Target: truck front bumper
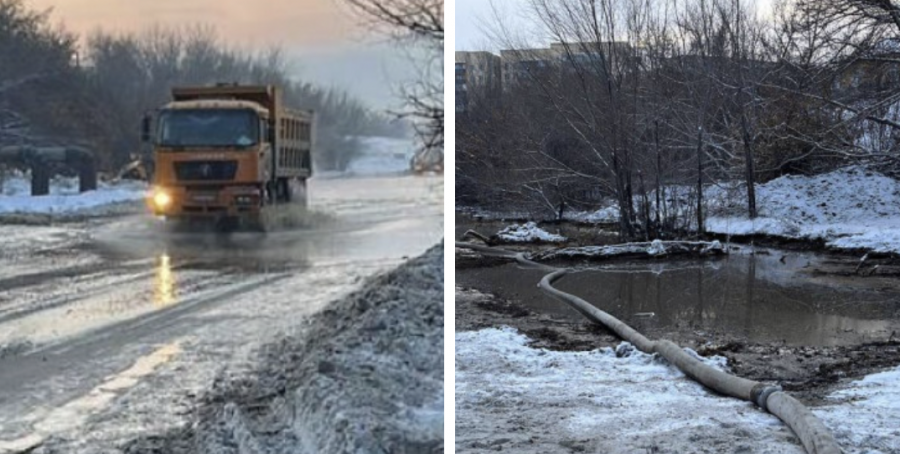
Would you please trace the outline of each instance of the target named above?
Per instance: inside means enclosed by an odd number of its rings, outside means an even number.
[[[182,187],[155,187],[147,197],[147,203],[150,210],[155,216],[178,217],[254,217],[260,213],[262,205],[259,191],[256,187],[238,186],[206,189],[189,189]]]

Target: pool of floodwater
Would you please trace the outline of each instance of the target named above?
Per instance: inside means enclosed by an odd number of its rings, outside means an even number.
[[[557,288],[577,295],[653,337],[675,332],[686,332],[708,336],[745,339],[752,342],[823,346],[887,340],[895,331],[900,336],[900,281],[877,278],[840,278],[812,272],[826,259],[820,255],[769,250],[767,255],[735,253],[725,258],[705,260],[635,261],[608,263],[600,267],[580,270],[557,281]],[[579,319],[581,315],[541,293],[536,285],[545,272],[521,269],[515,264],[495,267],[457,270],[457,285],[478,288],[521,303],[538,312],[559,314]]]

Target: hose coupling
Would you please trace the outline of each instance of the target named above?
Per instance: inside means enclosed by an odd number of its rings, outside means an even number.
[[[751,400],[759,407],[768,412],[767,401],[772,393],[784,391],[780,386],[763,384],[761,383],[754,386],[751,390]]]

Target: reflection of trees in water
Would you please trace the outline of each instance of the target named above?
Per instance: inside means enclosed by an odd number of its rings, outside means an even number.
[[[860,292],[858,288],[836,288],[825,285],[811,285],[800,279],[791,279],[798,271],[765,256],[738,256],[714,261],[641,261],[613,263],[574,272],[558,282],[558,289],[574,294],[619,318],[650,337],[656,337],[663,332],[697,330],[734,337],[747,337],[750,341],[818,345],[826,345],[853,339],[859,333],[867,333],[873,340],[886,339],[900,324],[892,321],[897,293]],[[569,308],[547,297],[535,285],[544,275],[543,271],[518,268],[511,265],[462,271],[464,281],[475,281],[504,298],[521,303],[542,313],[565,314],[577,317]],[[871,281],[860,281],[859,286],[872,286]]]
[[[751,256],[748,261],[748,267],[745,291],[746,296],[744,307],[744,317],[745,321],[744,328],[744,333],[750,333],[753,327],[753,314],[754,312],[752,308],[753,304],[754,291],[756,278],[756,256]]]
[[[741,336],[760,341],[782,341],[794,343],[825,344],[837,342],[843,332],[876,333],[886,329],[884,339],[890,332],[884,311],[876,309],[884,306],[887,295],[875,295],[862,307],[850,308],[839,303],[843,301],[867,302],[851,289],[837,290],[831,287],[803,285],[783,285],[759,278],[760,266],[778,267],[778,263],[750,256],[729,259],[719,262],[716,268],[695,262],[686,266],[675,264],[663,270],[647,270],[657,264],[622,264],[617,269],[608,267],[600,271],[587,271],[573,275],[560,283],[560,287],[581,297],[631,324],[639,330],[651,330],[663,327],[695,330]],[[641,316],[651,312],[656,315],[651,318]],[[778,271],[769,269],[766,276]],[[780,271],[788,274],[793,270]]]

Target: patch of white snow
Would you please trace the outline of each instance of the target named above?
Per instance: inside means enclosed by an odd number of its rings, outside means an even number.
[[[26,175],[17,173],[6,177],[0,187],[0,214],[20,213],[27,214],[70,214],[111,204],[141,200],[146,196],[147,186],[143,182],[125,181],[114,183],[100,182],[96,190],[79,193],[77,179],[67,178],[56,178],[51,181],[50,194],[42,196],[30,196],[30,178]]]
[[[775,417],[746,402],[713,394],[654,355],[648,355],[620,345],[618,356],[610,347],[587,352],[560,352],[528,347],[529,339],[509,328],[456,333],[456,452],[481,452],[487,449],[528,453],[574,451],[617,453],[644,452],[676,452],[683,453],[720,452],[728,445],[728,452],[781,453],[804,453],[802,446],[787,426]],[[900,409],[900,372],[899,368],[866,377],[831,395],[827,404],[813,409],[846,453],[900,453],[900,427],[896,424]],[[725,369],[725,358],[699,358],[716,368]]]
[[[497,234],[498,238],[505,241],[526,243],[531,242],[541,242],[556,243],[568,241],[566,237],[556,234],[550,233],[538,227],[535,222],[528,222],[524,224],[516,224],[508,226],[501,230]]]

